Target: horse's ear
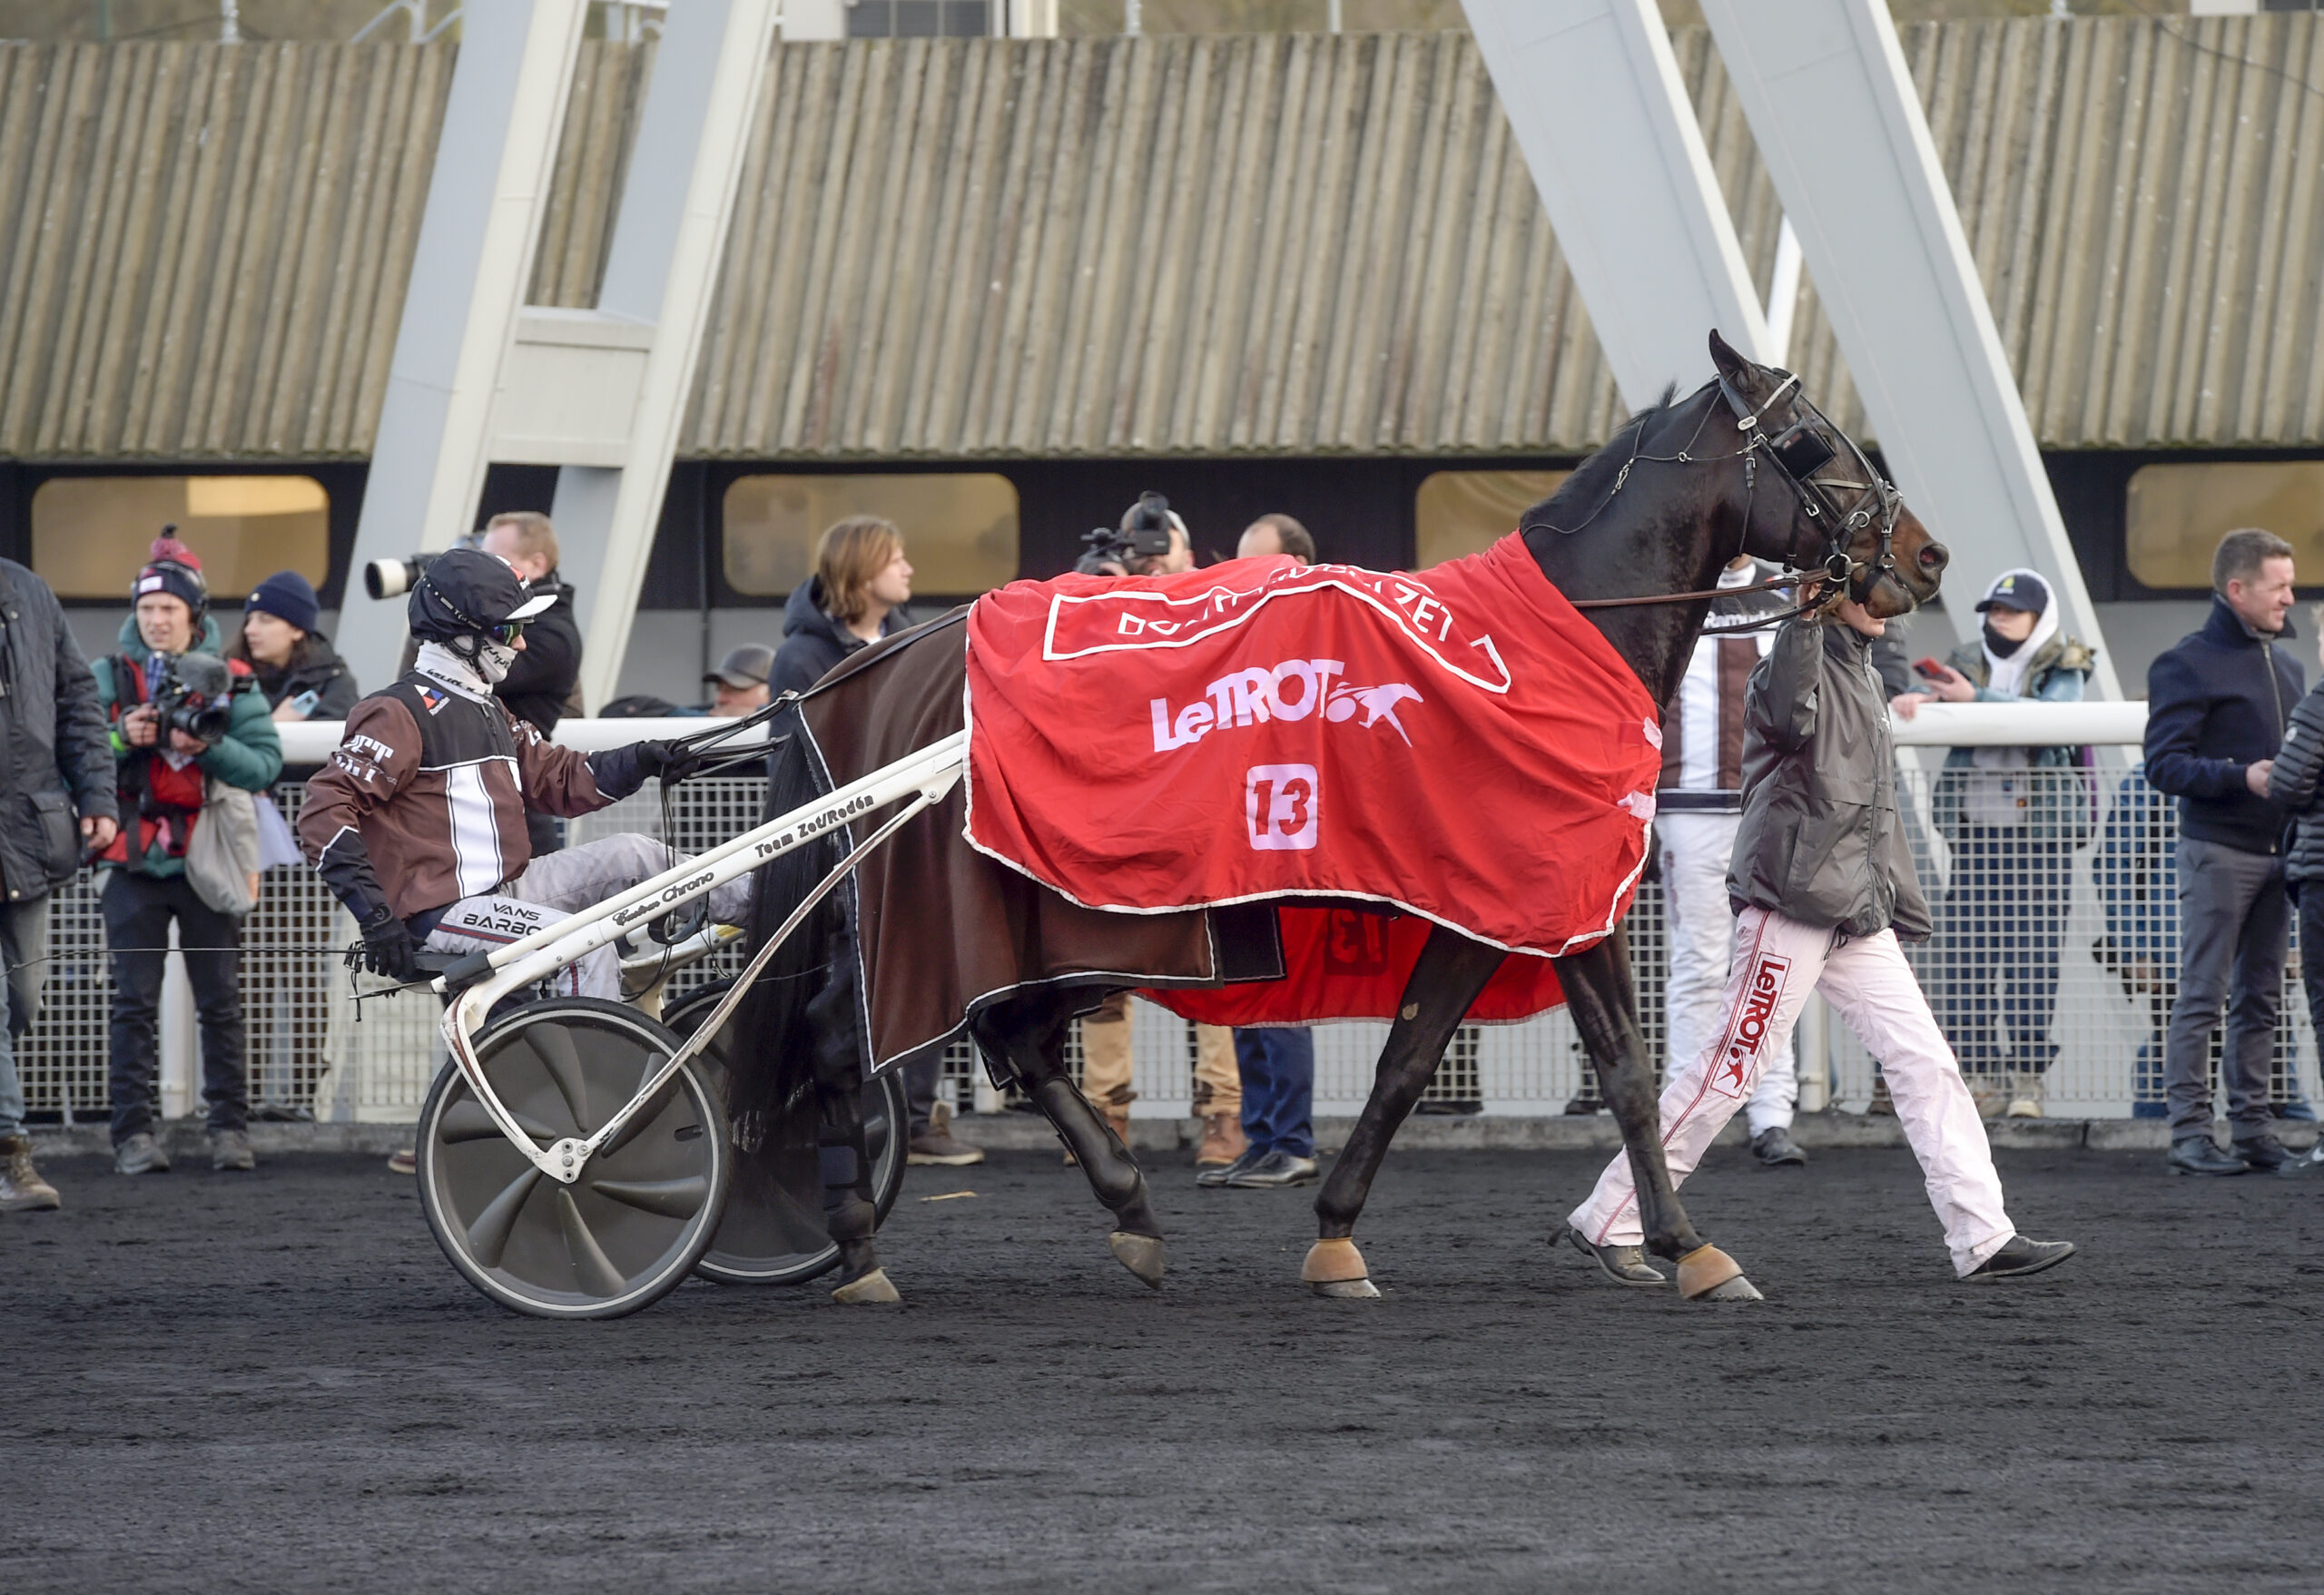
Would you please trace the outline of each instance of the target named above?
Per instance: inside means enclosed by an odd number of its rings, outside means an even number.
[[[1718,372],[1731,383],[1744,387],[1757,369],[1754,364],[1727,343],[1714,328],[1709,337],[1709,352]]]

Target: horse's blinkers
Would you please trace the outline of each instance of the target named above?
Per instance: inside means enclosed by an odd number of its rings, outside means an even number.
[[[1849,597],[1866,603],[1881,577],[1894,574],[1893,536],[1902,499],[1853,441],[1797,390],[1797,376],[1787,372],[1766,402],[1754,409],[1723,373],[1718,379],[1722,394],[1736,415],[1738,428],[1746,433],[1747,463],[1763,450],[1794,488],[1806,516],[1826,527],[1827,550],[1823,563],[1827,580],[1846,583]],[[1839,457],[1832,438],[1845,446],[1863,472],[1864,481],[1821,481],[1814,475]],[[1876,512],[1879,518],[1878,546],[1873,559],[1858,562],[1848,554],[1846,544],[1853,533],[1872,524]],[[1790,423],[1772,438],[1761,428],[1759,417],[1790,389]],[[1857,496],[1846,507],[1836,503],[1828,493],[1831,488],[1856,488]]]

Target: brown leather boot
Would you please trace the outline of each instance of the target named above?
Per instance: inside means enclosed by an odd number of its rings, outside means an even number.
[[[0,1212],[53,1210],[61,1207],[61,1197],[57,1190],[44,1180],[34,1165],[30,1137],[19,1133],[0,1138]]]
[[[1202,1115],[1203,1130],[1196,1161],[1197,1167],[1222,1167],[1235,1163],[1247,1149],[1247,1139],[1239,1124],[1239,1115],[1216,1111]]]

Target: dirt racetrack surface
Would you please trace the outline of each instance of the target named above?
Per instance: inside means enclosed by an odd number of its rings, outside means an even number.
[[[3,1219],[9,1587],[16,1590],[1141,1590],[2294,1588],[2315,1580],[2324,1179],[2173,1179],[2155,1154],[2000,1154],[2013,1216],[2032,1235],[2078,1239],[2082,1256],[2012,1287],[1955,1284],[1909,1155],[1827,1150],[1802,1173],[1762,1173],[1724,1148],[1688,1188],[1693,1212],[1770,1296],[1760,1305],[1707,1307],[1607,1284],[1543,1240],[1597,1167],[1579,1153],[1415,1153],[1392,1157],[1359,1238],[1387,1297],[1371,1304],[1313,1300],[1296,1282],[1313,1193],[1197,1193],[1187,1153],[1149,1159],[1174,1249],[1167,1287],[1150,1295],[1105,1254],[1103,1219],[1078,1174],[1027,1153],[965,1170],[914,1169],[882,1240],[904,1307],[840,1309],[821,1287],[763,1291],[694,1284],[635,1317],[578,1326],[515,1317],[470,1292],[437,1252],[411,1190],[374,1158],[283,1157],[244,1177],[192,1169],[132,1182],[85,1158],[50,1164],[65,1211]]]

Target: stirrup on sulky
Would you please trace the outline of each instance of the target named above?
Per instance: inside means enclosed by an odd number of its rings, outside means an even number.
[[[1381,1294],[1368,1278],[1368,1270],[1354,1243],[1347,1238],[1319,1239],[1305,1256],[1301,1272],[1302,1280],[1318,1295],[1344,1299],[1375,1299]]]
[[[842,1305],[896,1305],[901,1303],[901,1295],[881,1268],[876,1267],[859,1278],[835,1288],[832,1294],[833,1300]]]
[[[1751,1301],[1764,1299],[1731,1257],[1713,1245],[1704,1245],[1679,1258],[1676,1279],[1682,1300]]]

